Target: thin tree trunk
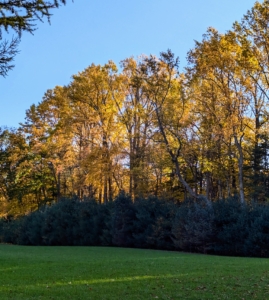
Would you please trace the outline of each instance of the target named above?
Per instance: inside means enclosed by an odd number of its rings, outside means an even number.
[[[239,155],[238,156],[238,166],[239,172],[238,176],[239,182],[239,189],[240,201],[243,205],[245,202],[244,190],[243,175],[243,153],[242,149],[241,142],[239,142],[237,136],[234,136],[235,142],[235,144],[238,150]]]
[[[210,174],[207,170],[206,175],[206,195],[207,199],[210,199]]]
[[[222,187],[221,180],[218,179],[218,199],[222,199],[223,197],[222,191]]]
[[[104,181],[104,189],[103,196],[104,194],[103,199],[103,201],[106,205],[108,201],[108,199],[107,187],[108,179],[107,181],[107,176],[105,176]]]
[[[61,172],[58,172],[57,178],[58,176],[57,183],[57,200],[58,202],[61,197]]]
[[[113,196],[112,181],[112,176],[110,173],[108,180],[108,200],[111,201],[113,200]]]
[[[102,204],[102,188],[101,187],[99,188],[98,199],[99,203]]]

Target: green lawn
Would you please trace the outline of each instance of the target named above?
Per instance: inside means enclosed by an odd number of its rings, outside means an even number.
[[[0,245],[0,299],[95,299],[180,299],[269,299],[269,259],[223,257],[189,254],[174,252],[116,248],[84,247],[35,247]]]

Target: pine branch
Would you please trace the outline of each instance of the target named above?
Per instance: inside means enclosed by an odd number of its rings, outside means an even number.
[[[8,71],[12,69],[15,66],[11,63],[14,59],[14,58],[19,51],[18,50],[19,38],[12,38],[11,42],[5,41],[0,44],[0,76],[4,76],[3,77],[7,76]]]
[[[38,20],[42,22],[44,17],[50,22],[51,10],[59,7],[60,3],[66,5],[66,0],[55,0],[51,1],[35,0],[0,0],[0,31],[2,34],[2,27],[7,32],[12,28],[20,37],[23,31],[33,33],[36,28],[35,22]]]

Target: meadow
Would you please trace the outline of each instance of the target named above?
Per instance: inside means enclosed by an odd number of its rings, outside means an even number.
[[[0,245],[0,299],[85,299],[201,299],[269,299],[269,260],[257,258],[225,257],[164,251],[140,249],[93,247],[37,247],[6,245]]]

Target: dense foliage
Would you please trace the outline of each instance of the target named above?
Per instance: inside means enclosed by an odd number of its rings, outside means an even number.
[[[269,0],[257,2],[241,21],[234,24],[232,30],[222,34],[211,28],[188,54],[189,65],[183,72],[179,72],[179,60],[170,50],[163,52],[157,57],[152,55],[126,59],[121,62],[120,69],[111,61],[104,65],[91,65],[73,77],[70,84],[47,91],[40,103],[27,109],[25,122],[16,130],[2,129],[0,133],[0,194],[2,215],[22,215],[38,209],[45,203],[52,203],[62,197],[95,198],[101,203],[107,203],[123,190],[130,194],[131,198],[154,196],[181,201],[188,198],[204,199],[209,202],[238,195],[242,204],[248,201],[267,202],[269,195],[269,165],[268,161],[269,145],[268,127],[269,123],[268,69],[269,63],[267,52],[269,44]]]
[[[262,204],[250,204],[242,205],[237,198],[215,201],[211,207],[204,202],[196,202],[188,200],[179,205],[171,201],[166,201],[153,197],[146,199],[140,198],[133,202],[130,197],[122,192],[114,201],[107,204],[100,204],[93,200],[86,199],[82,201],[77,198],[71,199],[63,199],[54,205],[45,207],[19,219],[2,219],[0,225],[0,242],[26,245],[71,245],[112,246],[172,250],[240,256],[250,256],[269,257],[269,206]]]

